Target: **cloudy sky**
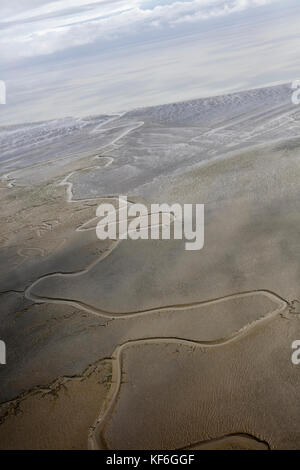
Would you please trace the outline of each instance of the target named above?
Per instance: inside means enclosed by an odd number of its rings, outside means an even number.
[[[5,80],[7,88],[7,104],[0,106],[0,124],[50,119],[67,116],[80,116],[129,110],[135,107],[201,97],[292,80],[300,78],[300,43],[299,26],[300,0],[88,0],[11,0],[1,5],[0,36],[0,79]]]

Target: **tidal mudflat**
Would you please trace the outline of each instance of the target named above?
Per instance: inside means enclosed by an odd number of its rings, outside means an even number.
[[[298,414],[300,375],[291,361],[291,343],[300,337],[300,326],[297,306],[300,299],[300,249],[299,228],[300,198],[300,108],[292,104],[290,84],[223,96],[141,109],[119,115],[60,120],[0,129],[1,154],[0,159],[1,226],[0,337],[7,346],[7,364],[0,367],[0,448],[109,448],[113,449],[246,448],[279,449],[300,447]],[[131,202],[205,204],[205,243],[202,251],[186,252],[182,240],[98,240],[95,228],[96,210],[101,201],[117,204],[118,195],[126,195]],[[61,431],[61,439],[57,435],[57,422]]]

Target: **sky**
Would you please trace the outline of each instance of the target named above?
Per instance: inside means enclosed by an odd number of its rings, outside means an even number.
[[[291,81],[300,78],[300,41],[299,26],[300,0],[58,0],[11,0],[1,5],[0,35],[0,80],[5,80],[7,92],[7,105],[0,105],[0,125],[60,118],[67,116],[85,116],[126,111],[134,108],[232,92],[255,87]]]

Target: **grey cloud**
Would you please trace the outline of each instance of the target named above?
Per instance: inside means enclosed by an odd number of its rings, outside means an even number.
[[[176,101],[230,92],[276,82],[287,82],[300,77],[298,52],[300,48],[298,17],[300,12],[299,0],[283,0],[225,15],[213,16],[205,21],[192,21],[178,22],[173,28],[167,23],[157,27],[150,24],[148,30],[145,21],[133,28],[129,21],[127,28],[118,30],[118,35],[100,36],[95,24],[78,24],[68,32],[70,38],[57,37],[58,47],[63,43],[61,49],[57,49],[55,54],[41,55],[41,51],[47,49],[42,40],[35,54],[28,58],[8,63],[2,69],[2,78],[7,82],[7,105],[0,107],[0,124],[29,121],[36,121],[68,116],[79,116],[126,111],[135,107]],[[142,1],[146,12],[144,18],[153,18],[153,1]],[[113,31],[121,16],[119,11],[115,20],[107,17],[107,27]],[[50,21],[56,22],[58,11],[53,9]],[[77,9],[90,10],[90,6],[77,4]],[[180,18],[173,10],[167,18]],[[171,0],[162,1],[167,7]],[[77,47],[68,48],[74,41]],[[91,41],[83,45],[83,39]],[[126,17],[133,13],[130,9]],[[251,4],[245,1],[246,8]],[[118,1],[116,7],[123,3]]]
[[[44,5],[40,6],[40,2],[29,2],[29,5],[40,7],[26,10],[14,17],[8,17],[6,21],[2,21],[2,30],[5,25],[4,33],[0,41],[2,59],[8,61],[14,60],[25,57],[35,57],[39,55],[50,54],[69,48],[76,47],[95,42],[100,39],[108,41],[134,34],[139,34],[145,31],[159,31],[159,27],[173,27],[180,24],[203,21],[212,18],[227,15],[250,8],[278,2],[280,0],[201,0],[175,1],[170,3],[160,2],[150,3],[143,0],[133,0],[129,2],[122,0],[116,0],[111,2],[95,0],[65,0],[61,2],[48,2],[46,10]]]

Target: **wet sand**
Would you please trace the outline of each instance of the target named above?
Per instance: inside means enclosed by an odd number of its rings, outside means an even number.
[[[299,109],[290,103],[290,88],[283,86],[221,97],[144,109],[122,115],[77,122],[70,135],[59,131],[49,146],[48,132],[36,148],[28,149],[22,141],[12,140],[1,160],[1,230],[0,337],[7,344],[7,364],[1,367],[0,448],[156,448],[161,449],[196,448],[263,449],[300,448],[297,390],[299,386],[297,368],[291,362],[291,342],[300,337],[298,314],[300,253],[299,246]],[[205,247],[200,252],[187,252],[180,240],[99,241],[95,234],[96,208],[102,201],[117,204],[118,195],[126,195],[131,202],[172,202],[205,204]]]

